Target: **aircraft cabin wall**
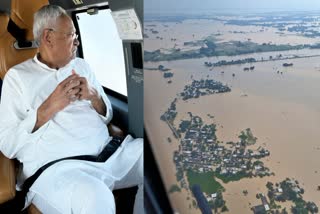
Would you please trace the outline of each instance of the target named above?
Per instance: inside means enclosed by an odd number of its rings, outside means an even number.
[[[0,1],[0,13],[4,13],[9,14],[10,11],[11,1],[2,1],[4,0]]]
[[[136,137],[143,137],[143,73],[143,56],[142,52],[143,48],[143,40],[124,40],[123,44],[125,56],[127,78],[128,98],[129,120],[129,133],[134,133]],[[141,29],[143,29],[143,0],[124,0],[120,1],[114,0],[110,0],[109,3],[110,9],[113,11],[117,11],[130,8],[134,8],[140,21],[141,25]]]

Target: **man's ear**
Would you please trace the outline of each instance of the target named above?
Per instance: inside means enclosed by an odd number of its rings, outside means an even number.
[[[42,42],[47,46],[52,47],[53,47],[53,35],[51,31],[47,29],[45,30],[44,31],[41,37]]]

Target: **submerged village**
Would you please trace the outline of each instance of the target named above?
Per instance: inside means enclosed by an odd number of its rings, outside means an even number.
[[[228,202],[224,200],[223,195],[224,190],[223,183],[235,181],[245,178],[272,176],[275,174],[264,164],[264,159],[270,155],[270,151],[264,147],[256,145],[257,140],[252,130],[248,128],[240,132],[238,136],[239,141],[220,142],[216,135],[217,125],[213,123],[209,124],[205,124],[202,118],[191,113],[193,112],[188,112],[188,119],[181,120],[177,128],[174,122],[177,116],[176,106],[178,102],[184,102],[191,99],[196,99],[202,96],[213,96],[216,94],[227,93],[231,91],[230,87],[212,79],[206,79],[196,80],[191,76],[192,82],[184,88],[170,104],[169,108],[161,115],[160,119],[167,124],[171,131],[175,140],[179,142],[178,150],[173,153],[173,160],[176,167],[176,173],[177,185],[172,185],[169,191],[171,193],[181,191],[182,188],[192,192],[194,198],[189,206],[201,210],[202,213],[207,213],[228,212]],[[314,202],[308,202],[303,200],[304,189],[299,186],[299,182],[294,179],[287,178],[275,184],[268,182],[266,185],[268,193],[257,192],[256,197],[259,202],[251,207],[252,213],[318,213],[318,208]],[[173,73],[162,65],[158,67],[150,70],[157,70],[164,73],[163,78],[172,78]],[[289,211],[281,207],[281,202],[291,201],[293,205]],[[167,138],[168,143],[172,143],[174,139]],[[208,114],[207,116],[213,120],[215,116]],[[243,190],[244,195],[248,194],[247,190]],[[172,83],[171,79],[167,83]],[[247,69],[253,70],[253,67]]]

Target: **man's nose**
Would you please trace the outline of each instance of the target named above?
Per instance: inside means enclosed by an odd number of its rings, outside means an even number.
[[[75,38],[73,43],[75,47],[76,46],[79,46],[80,42],[79,42],[78,38]]]

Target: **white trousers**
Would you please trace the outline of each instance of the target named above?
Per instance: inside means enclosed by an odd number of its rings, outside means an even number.
[[[138,189],[135,200],[134,209],[135,214],[144,214],[143,199],[143,139],[134,139],[129,135],[122,144],[112,156],[105,163],[98,163],[85,161],[71,160],[60,162],[47,169],[37,180],[31,188],[27,198],[28,202],[32,202],[43,214],[115,214],[115,204],[112,190],[130,187],[138,185]]]

